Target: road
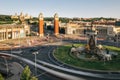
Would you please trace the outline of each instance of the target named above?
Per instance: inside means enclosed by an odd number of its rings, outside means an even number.
[[[109,73],[105,74],[107,73],[103,74],[100,74],[96,73],[98,74],[94,73],[86,72],[74,70],[69,69],[60,67],[58,66],[56,66],[47,62],[43,61],[39,59],[36,60],[40,63],[37,63],[36,67],[39,69],[44,70],[42,71],[46,71],[45,72],[41,74],[47,73],[46,75],[48,75],[48,73],[54,75],[55,76],[59,77],[60,78],[52,77],[50,79],[50,77],[47,79],[46,80],[52,79],[53,80],[60,80],[61,77],[62,79],[61,80],[65,79],[70,80],[93,80],[93,78],[98,80],[102,80],[99,78],[104,78],[102,79],[104,80],[115,79],[113,80],[118,79],[120,79],[119,77],[120,75],[118,74],[107,74]],[[30,60],[26,58],[21,57],[16,55],[5,53],[0,53],[1,54],[5,54],[13,57],[18,59],[19,60],[20,60],[30,65],[34,66],[34,61]],[[40,79],[42,79],[44,78],[41,76],[39,76],[43,78]],[[103,79],[105,78],[107,78],[107,79]],[[39,75],[41,75],[40,73]]]
[[[80,80],[82,78],[77,77],[67,74],[65,74],[61,72],[56,71],[49,68],[45,67],[42,65],[36,64],[36,67],[39,69],[41,69],[47,72],[48,73],[53,75],[59,77],[58,79],[51,79],[54,80],[59,80],[61,78],[63,79],[61,80],[65,79],[70,80]],[[16,55],[5,53],[0,53],[1,54],[8,55],[13,57],[24,62],[33,66],[34,66],[34,62],[30,60]],[[47,79],[48,80],[51,78]],[[55,77],[54,76],[54,78],[55,78]]]
[[[42,46],[36,46],[28,48],[21,49],[22,51],[21,53],[18,48],[18,50],[13,50],[12,52],[14,53],[11,53],[19,56],[23,58],[31,60],[33,62],[30,62],[31,63],[33,64],[29,64],[32,70],[32,72],[36,73],[34,71],[34,64],[35,58],[33,57],[35,57],[32,53],[36,52],[36,51],[40,54],[37,54],[37,60],[40,60],[46,62],[50,64],[55,64],[53,65],[61,66],[65,67],[66,66],[62,66],[65,64],[61,64],[59,63],[54,61],[51,57],[51,53],[57,46],[54,44],[58,44],[58,41],[57,43],[47,44],[46,44]],[[63,80],[63,78],[61,79],[52,75],[48,72],[44,70],[43,70],[40,68],[39,67],[41,66],[46,67],[46,65],[45,64],[41,64],[38,62],[37,61],[38,64],[37,65],[39,69],[38,68],[37,71],[37,77],[41,80]],[[88,77],[83,77],[87,80],[91,80],[89,79],[94,80],[92,79]],[[9,51],[3,51],[9,53],[11,52]],[[60,46],[61,42],[59,42],[59,44]],[[52,66],[51,69],[54,69]],[[82,79],[78,78],[81,80],[84,80]],[[30,61],[26,62],[28,63],[30,63],[28,62]],[[51,45],[53,46],[50,46]]]
[[[52,50],[53,52],[53,49],[57,46],[51,46],[45,45],[47,46],[42,45],[44,46],[39,46],[31,47],[22,49],[18,50],[20,49],[12,50],[12,54],[13,54],[23,57],[32,61],[35,61],[35,57],[34,59],[35,56],[31,53],[38,51],[40,53],[37,55],[37,59],[50,63],[52,63],[52,62],[49,57],[49,54]],[[45,71],[38,69],[37,70],[37,75],[36,76],[41,80],[50,80],[48,79],[53,80],[61,80],[61,79],[56,77],[49,74]],[[25,62],[21,61],[23,62],[19,61],[17,62],[22,63],[25,68],[25,65],[29,65],[33,73],[35,74],[35,70],[34,72],[35,69],[33,68],[35,67],[25,63],[24,65],[23,63]],[[3,51],[1,52],[10,53],[11,55],[11,51]],[[17,61],[16,58],[15,61]]]

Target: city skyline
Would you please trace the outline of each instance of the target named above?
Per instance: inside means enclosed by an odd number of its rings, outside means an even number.
[[[41,11],[43,13],[45,17],[53,17],[53,16],[56,12],[61,17],[70,17],[68,18],[76,17],[87,18],[98,17],[119,18],[120,18],[120,10],[119,12],[120,7],[119,2],[120,4],[120,0],[69,0],[71,1],[65,0],[61,0],[57,1],[53,0],[44,0],[42,1],[38,0],[32,1],[34,0],[29,0],[29,2],[22,0],[16,1],[18,0],[2,0],[0,4],[1,5],[0,10],[0,14],[10,15],[14,15],[15,13],[20,14],[20,12],[23,12],[25,14],[27,13],[35,17],[39,17],[38,16]]]

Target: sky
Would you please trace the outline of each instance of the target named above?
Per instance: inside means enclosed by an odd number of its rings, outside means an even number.
[[[42,14],[46,17],[53,17],[55,13],[59,13],[57,14],[61,17],[70,17],[68,18],[76,17],[85,18],[100,17],[104,17],[119,18],[120,20],[120,0],[0,0],[0,14],[11,15],[16,14],[14,13],[20,14],[20,12],[23,12],[25,14],[27,13],[31,15],[31,16],[38,17],[39,13],[44,13]]]

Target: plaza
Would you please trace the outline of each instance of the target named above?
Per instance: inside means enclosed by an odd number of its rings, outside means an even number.
[[[120,1],[109,0],[71,0],[67,1],[63,0],[38,0],[34,1],[34,0],[29,1],[21,0],[1,0],[0,5],[1,5],[0,10],[0,80],[120,80],[120,22],[120,10],[119,12],[120,4],[119,6]]]

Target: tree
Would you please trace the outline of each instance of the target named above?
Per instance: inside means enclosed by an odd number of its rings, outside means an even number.
[[[11,16],[9,15],[0,15],[0,21],[12,21]]]
[[[0,75],[0,80],[5,80],[1,74]]]
[[[36,78],[36,77],[31,75],[31,72],[29,66],[26,66],[24,69],[22,74],[20,80],[38,80],[38,78]],[[0,78],[0,80],[1,80],[1,79]]]
[[[33,76],[30,80],[37,80],[39,79]]]
[[[21,80],[30,80],[31,74],[31,72],[29,66],[26,66],[23,71],[23,72],[21,76]]]
[[[63,18],[61,17],[59,18],[62,23],[68,23],[70,19],[68,18]]]

